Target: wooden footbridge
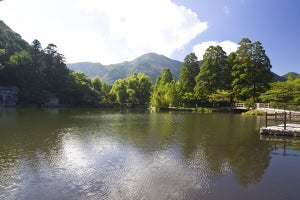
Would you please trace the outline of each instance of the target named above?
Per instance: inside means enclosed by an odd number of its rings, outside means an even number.
[[[234,110],[246,110],[253,109],[248,107],[248,105],[247,107],[245,103],[241,103],[237,102],[239,103],[234,103],[231,105],[231,109]],[[269,109],[269,104],[267,103],[256,103],[255,105],[257,109]]]
[[[248,110],[248,109],[245,104],[246,103],[233,103],[231,107],[232,110]]]

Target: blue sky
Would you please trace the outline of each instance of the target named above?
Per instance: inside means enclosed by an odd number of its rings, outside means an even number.
[[[40,0],[3,0],[0,4],[0,19],[17,32],[29,43],[38,38],[44,48],[50,43],[56,44],[60,53],[64,54],[68,62],[77,62],[86,61],[99,62],[106,64],[116,63],[133,59],[145,53],[154,52],[182,61],[187,54],[194,51],[200,60],[206,48],[211,45],[221,45],[227,53],[235,51],[241,38],[247,37],[253,41],[260,41],[265,49],[273,67],[272,71],[280,75],[293,71],[300,73],[300,57],[299,53],[300,37],[300,1],[296,0],[108,0],[54,0],[50,1]]]

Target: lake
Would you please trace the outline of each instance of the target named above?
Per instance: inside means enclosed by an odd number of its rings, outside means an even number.
[[[236,114],[213,113],[205,114],[185,112],[162,112],[158,113],[144,112],[109,112],[96,109],[26,109],[0,109],[0,199],[112,199],[252,199],[299,199],[300,193],[300,142],[294,138],[284,141],[279,141],[261,137],[257,130],[264,125],[264,117],[243,116]]]

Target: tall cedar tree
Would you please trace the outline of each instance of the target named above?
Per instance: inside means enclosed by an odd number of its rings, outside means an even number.
[[[196,84],[195,78],[199,72],[199,66],[197,60],[197,56],[194,54],[196,53],[191,53],[185,57],[180,73],[179,84],[180,91],[182,94],[187,93],[194,92],[194,88]]]
[[[171,72],[170,69],[165,68],[165,69],[162,70],[162,75],[157,78],[152,95],[151,100],[152,105],[156,107],[167,107],[170,105],[175,105],[177,102],[177,94],[175,82]]]
[[[233,80],[232,84],[234,97],[236,101],[243,101],[248,100],[257,101],[257,97],[264,92],[269,88],[269,84],[272,80],[271,66],[270,61],[263,48],[261,43],[257,41],[253,43],[247,38],[243,38],[239,44],[241,45],[236,52],[236,56],[235,63],[233,67],[233,73],[232,71]]]
[[[206,51],[203,57],[203,63],[200,69],[200,71],[196,78],[195,94],[198,100],[205,99],[207,99],[208,95],[211,95],[216,92],[216,90],[226,89],[225,86],[229,84],[225,83],[224,84],[225,77],[228,76],[228,71],[226,67],[226,60],[227,58],[226,53],[222,48],[221,46],[210,46]]]

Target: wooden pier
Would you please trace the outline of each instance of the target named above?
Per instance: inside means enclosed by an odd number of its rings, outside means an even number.
[[[273,113],[269,114],[271,113],[266,112],[265,121],[265,127],[260,128],[260,134],[264,135],[283,136],[289,136],[300,137],[300,113],[296,112],[288,111],[289,112],[284,112],[276,113],[278,112]]]

